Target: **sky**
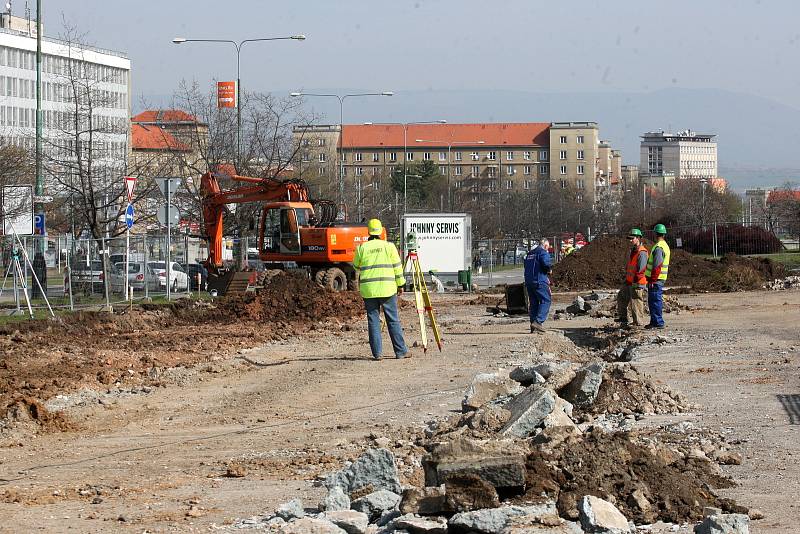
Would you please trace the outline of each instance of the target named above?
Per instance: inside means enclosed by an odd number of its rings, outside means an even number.
[[[319,88],[354,88],[374,90],[477,90],[510,89],[541,91],[651,91],[666,88],[716,88],[757,95],[800,109],[800,24],[800,4],[794,0],[719,0],[652,2],[637,0],[497,0],[304,0],[299,2],[176,0],[42,0],[46,35],[63,33],[64,22],[77,28],[91,44],[126,52],[133,61],[133,95],[170,95],[182,79],[210,83],[214,79],[235,79],[237,57],[233,45],[197,43],[172,44],[173,37],[230,39],[234,40],[306,34],[306,42],[286,41],[244,44],[241,54],[242,87],[262,91],[286,91]],[[24,14],[24,1],[13,0],[15,15]]]

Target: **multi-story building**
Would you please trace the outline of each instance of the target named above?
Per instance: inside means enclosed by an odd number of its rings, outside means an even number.
[[[139,174],[147,176],[179,176],[190,178],[202,167],[196,164],[202,160],[208,141],[208,125],[185,111],[184,110],[146,110],[131,118],[131,128],[132,138],[130,167]]]
[[[599,149],[597,124],[592,122],[555,123],[401,124],[344,125],[341,139],[338,126],[319,125],[295,128],[295,137],[300,146],[300,171],[307,181],[327,180],[334,192],[336,177],[342,173],[347,187],[368,188],[374,191],[388,186],[387,179],[396,167],[404,163],[432,162],[447,179],[452,192],[473,200],[506,192],[522,192],[533,188],[538,180],[555,180],[564,187],[572,186],[582,200],[594,202],[599,179],[598,166]],[[616,181],[620,175],[621,156],[609,148],[604,184],[612,174]]]
[[[717,178],[718,169],[716,136],[712,134],[698,134],[688,129],[677,133],[651,132],[643,134],[640,146],[640,177],[650,184],[661,184],[667,190],[671,189],[675,179],[683,179],[687,178],[712,180]]]
[[[631,189],[634,185],[639,183],[639,165],[621,165],[621,184],[620,189],[623,191]]]
[[[609,143],[601,140],[598,146],[597,171],[598,174],[596,186],[599,194],[607,192],[620,192],[622,181],[622,160],[620,151],[613,149]]]
[[[68,161],[75,158],[76,150],[89,150],[87,132],[91,129],[92,151],[98,176],[101,168],[108,177],[121,176],[124,172],[129,143],[130,89],[130,61],[125,54],[42,36],[42,82],[41,89],[43,128],[43,151],[48,181],[57,174],[72,172]],[[33,149],[35,145],[36,117],[36,26],[29,21],[6,13],[0,17],[0,136],[4,142]],[[62,160],[64,165],[52,164]]]

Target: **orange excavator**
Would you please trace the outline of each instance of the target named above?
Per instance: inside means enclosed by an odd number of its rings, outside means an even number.
[[[336,216],[336,205],[328,200],[311,201],[305,183],[298,179],[280,180],[208,172],[202,176],[200,189],[206,236],[209,241],[209,257],[205,263],[209,271],[209,287],[215,285],[212,281],[215,274],[219,281],[217,288],[227,287],[233,275],[222,263],[223,215],[228,204],[262,202],[258,232],[258,255],[268,268],[285,268],[288,262],[293,262],[300,268],[305,269],[316,282],[335,291],[357,288],[356,273],[352,263],[356,247],[369,238],[366,223],[352,223],[334,220]],[[249,184],[238,188],[222,190],[219,181],[222,177]]]

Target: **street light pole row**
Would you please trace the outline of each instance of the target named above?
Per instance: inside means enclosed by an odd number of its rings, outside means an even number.
[[[339,124],[340,128],[339,141],[339,161],[338,200],[341,212],[339,213],[343,215],[345,211],[344,192],[345,187],[344,180],[344,167],[343,120],[343,108],[344,100],[348,98],[358,97],[379,96],[385,96],[390,97],[395,94],[391,91],[384,91],[382,92],[356,93],[343,95],[333,94],[314,93],[294,92],[290,93],[290,97],[328,97],[338,99],[340,107],[340,119]]]
[[[237,135],[237,159],[235,167],[238,173],[241,162],[241,92],[240,69],[240,55],[242,47],[245,43],[266,41],[289,40],[305,41],[306,36],[301,34],[283,37],[273,37],[248,39],[237,41],[226,39],[201,39],[177,37],[171,41],[175,44],[182,44],[188,42],[227,43],[232,44],[236,49],[236,55],[237,59],[236,68],[237,72],[236,83]]]

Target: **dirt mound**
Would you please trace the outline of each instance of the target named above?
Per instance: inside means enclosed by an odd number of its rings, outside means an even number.
[[[596,414],[608,413],[615,414],[631,414],[635,413],[654,414],[662,414],[688,411],[687,402],[681,394],[674,392],[667,387],[661,387],[657,385],[648,377],[629,364],[614,366],[606,369],[597,398],[590,408],[591,413]]]
[[[730,254],[717,261],[702,258],[675,248],[671,252],[670,270],[667,286],[683,286],[699,291],[727,292],[759,289],[767,282],[785,275],[785,268],[765,258],[748,258]],[[625,265],[630,252],[630,243],[626,238],[615,236],[600,236],[584,247],[568,256],[554,266],[551,280],[557,289],[571,291],[581,291],[597,288],[613,289],[619,287],[624,279]]]
[[[543,444],[536,446],[527,459],[527,491],[522,499],[540,499],[543,493],[556,500],[561,517],[573,519],[578,517],[577,504],[584,495],[594,495],[613,502],[627,518],[638,524],[647,524],[659,520],[678,523],[703,518],[703,506],[717,506],[727,510],[733,505],[728,501],[717,497],[709,487],[723,488],[733,486],[732,480],[720,475],[715,465],[706,459],[694,459],[657,445],[649,447],[635,442],[628,434],[620,433],[607,434],[596,430],[583,436],[573,435],[565,436],[552,431]]]

